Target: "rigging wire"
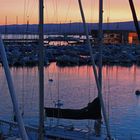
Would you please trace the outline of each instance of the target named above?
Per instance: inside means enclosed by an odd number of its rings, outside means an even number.
[[[58,11],[57,6],[58,8],[57,0],[55,0],[54,7],[55,7],[54,12],[54,18],[56,18],[56,23],[58,23]]]
[[[53,13],[54,11],[53,15],[55,12],[55,0],[52,0],[52,5],[54,10]]]
[[[27,7],[26,11],[25,15],[26,13],[26,17],[30,16],[28,15],[29,13],[29,7],[30,3],[29,0],[27,0],[27,4],[26,7]]]
[[[24,0],[24,4],[23,13],[23,25],[25,23],[25,19],[26,7],[26,0]]]
[[[57,97],[58,95],[57,100],[55,104],[55,107],[60,108],[61,107],[60,103],[61,105],[60,100],[60,93],[59,92],[60,88],[59,85],[60,87],[59,80],[60,80],[59,73],[60,75],[59,67],[57,68],[58,72],[58,76],[57,89],[57,95],[58,93]],[[60,111],[58,109],[58,114],[57,125],[59,125],[60,121],[59,117]]]
[[[35,87],[35,82],[37,78],[37,72],[38,74],[36,67],[35,67],[33,71],[34,73],[34,79],[32,81],[32,86],[33,84],[32,88],[31,92],[32,90],[31,99],[31,110],[33,110],[34,104],[33,103],[35,96],[35,89],[36,85]]]
[[[49,91],[50,94],[50,97],[52,105],[54,105],[54,101],[55,102],[53,98],[52,88],[53,84],[52,86],[53,80],[54,75],[52,74],[54,74],[55,66],[54,64],[52,71],[51,70],[52,73],[49,72],[49,66],[48,69],[48,79],[49,85],[48,83],[50,93]],[[52,79],[52,80],[51,81],[51,79]]]
[[[90,3],[90,7],[91,5],[90,10],[91,8],[90,17],[90,21],[92,24],[92,20],[94,19],[94,13],[95,5],[95,1],[91,0]]]
[[[71,0],[69,0],[68,3],[68,7],[66,13],[64,22],[65,22],[66,24],[67,20],[71,6],[72,3]]]
[[[35,11],[35,10],[32,9],[36,9],[37,4],[37,0],[31,0],[33,1],[25,0],[24,1],[24,5],[23,18],[23,24],[26,24],[26,20],[30,21],[29,20],[33,17],[32,16]],[[26,29],[25,30],[26,32]]]
[[[52,0],[52,4],[54,11],[53,12],[52,21],[54,17],[55,19],[55,10],[56,12],[55,8],[56,10],[55,5],[55,0]]]
[[[58,6],[59,2],[56,0],[56,15],[57,21],[56,21],[58,24],[58,19],[59,15],[58,11],[59,5]]]
[[[58,102],[60,100],[60,96],[59,92],[60,88],[59,86],[60,86],[59,82],[60,78],[59,76],[60,72],[59,71],[59,67],[58,70],[58,80],[57,87],[58,85],[57,90],[58,98]]]
[[[31,5],[30,11],[32,12],[28,13],[29,18],[31,19],[33,15],[33,13],[36,11],[32,9],[35,9],[37,6],[37,0],[34,0],[32,4]]]
[[[90,87],[91,83],[90,72],[90,68],[91,67],[87,66],[87,71],[88,85],[88,103],[92,102],[91,101],[91,89]],[[92,132],[93,127],[92,123],[93,125],[93,120],[88,120],[87,129],[88,127],[88,135],[89,137],[91,132]]]
[[[90,86],[91,82],[90,75],[90,70],[88,66],[87,67],[87,71],[88,83],[88,96],[89,100],[88,98],[89,104],[91,100],[91,93]]]
[[[106,2],[107,8],[105,9],[108,9],[107,14],[107,19],[109,23],[110,17],[110,0],[109,0],[107,1]]]
[[[45,1],[44,4],[45,4],[44,13],[46,14],[47,22],[49,22],[49,17],[48,14],[49,16],[48,11],[49,11],[47,5],[47,1]],[[44,19],[45,21],[45,18]]]
[[[110,87],[110,81],[109,77],[110,75],[109,70],[107,65],[106,69],[106,73],[107,85],[107,93],[106,102],[107,110],[108,114],[107,112],[108,118],[108,122],[110,119],[110,95],[111,97],[110,92],[111,94]]]
[[[25,86],[25,76],[24,67],[21,69],[23,70],[22,75],[22,99],[21,108],[22,116],[24,116],[24,106],[25,102],[24,104],[25,92],[24,88]]]

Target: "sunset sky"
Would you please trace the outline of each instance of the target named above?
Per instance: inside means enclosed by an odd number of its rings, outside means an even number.
[[[6,23],[6,16],[7,18],[7,24],[14,24],[18,23],[19,24],[23,24],[27,22],[28,19],[31,24],[39,23],[38,22],[38,1],[40,0],[0,0],[0,25],[2,25]],[[44,0],[44,9],[45,15],[44,14],[45,22],[46,23],[59,23],[76,22],[80,22],[81,20],[78,3],[78,0]],[[104,0],[104,22],[107,22],[107,16],[109,20],[108,22],[114,22],[118,21],[119,22],[124,21],[128,21],[132,20],[132,17],[129,5],[128,0]],[[87,23],[88,22],[94,22],[92,23],[98,22],[98,4],[99,0],[82,0],[85,14]],[[138,18],[139,20],[140,18],[140,0],[134,0],[135,5]]]

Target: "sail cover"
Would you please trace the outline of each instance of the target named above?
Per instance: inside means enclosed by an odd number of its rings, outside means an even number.
[[[48,117],[60,118],[67,119],[93,119],[93,120],[100,119],[102,118],[101,113],[101,107],[99,98],[98,97],[96,98],[90,103],[88,103],[87,107],[85,107],[81,109],[65,109],[55,108],[51,108],[45,107],[45,115]]]

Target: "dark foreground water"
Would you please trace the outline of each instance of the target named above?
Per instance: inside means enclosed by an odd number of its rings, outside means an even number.
[[[140,67],[134,66],[130,67],[108,66],[103,66],[103,94],[105,102],[107,113],[109,117],[110,124],[111,130],[114,136],[123,136],[124,140],[131,139],[140,140],[140,97],[135,95],[135,90],[140,89]],[[93,100],[97,95],[97,91],[91,67],[90,66],[72,67],[65,67],[63,68],[57,67],[55,63],[45,68],[45,77],[44,75],[45,83],[45,106],[49,106],[54,107],[55,103],[59,98],[63,104],[63,108],[80,108],[86,106],[88,102]],[[13,77],[15,88],[18,98],[21,110],[24,114],[24,119],[32,124],[31,119],[35,124],[38,117],[38,67],[29,68],[25,67],[23,68],[11,68],[11,72]],[[12,105],[7,86],[3,69],[1,66],[0,69],[0,116],[3,117],[12,119],[13,114]],[[75,125],[80,128],[88,128],[88,126],[94,127],[93,126],[94,121],[86,121],[55,120],[51,119],[46,121],[48,125],[55,125],[55,122],[60,124],[62,123],[68,125]],[[50,82],[49,79],[53,79],[53,82]]]

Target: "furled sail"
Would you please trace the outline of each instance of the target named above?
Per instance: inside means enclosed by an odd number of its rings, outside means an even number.
[[[90,103],[88,103],[87,107],[85,107],[81,109],[65,109],[55,108],[51,108],[45,107],[45,113],[47,117],[61,118],[66,119],[92,119],[97,120],[95,119],[100,119],[102,118],[101,113],[101,107],[99,98],[98,97],[96,98]]]

